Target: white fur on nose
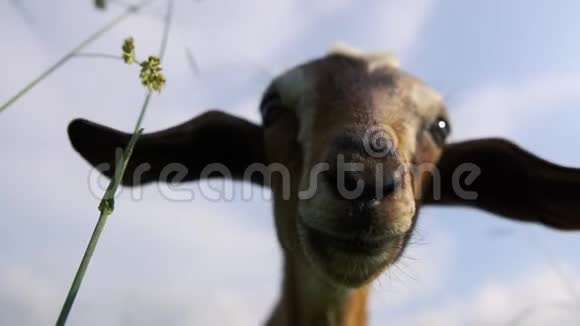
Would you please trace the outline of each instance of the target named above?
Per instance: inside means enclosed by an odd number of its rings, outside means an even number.
[[[338,42],[330,51],[329,54],[337,54],[362,59],[368,63],[369,72],[379,68],[384,67],[400,68],[400,61],[394,54],[387,52],[365,52],[359,49],[354,48],[342,42]]]

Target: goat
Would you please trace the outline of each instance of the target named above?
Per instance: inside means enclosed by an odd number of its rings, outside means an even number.
[[[445,144],[451,129],[447,111],[440,94],[399,67],[397,60],[389,54],[372,54],[343,48],[293,68],[273,80],[265,92],[259,108],[264,121],[261,126],[219,111],[210,111],[172,128],[141,136],[122,183],[125,187],[163,181],[164,169],[172,162],[188,169],[181,181],[205,179],[204,168],[213,163],[225,164],[233,178],[268,187],[272,190],[277,237],[284,253],[284,274],[281,297],[266,325],[365,325],[367,320],[367,301],[370,283],[400,257],[413,232],[421,205],[460,205],[474,207],[517,221],[540,223],[559,230],[580,230],[580,169],[565,168],[545,161],[504,139],[492,138]],[[114,166],[116,149],[126,146],[131,135],[84,120],[71,121],[68,131],[72,145],[88,162],[110,177],[115,171],[103,168],[102,162]],[[282,164],[288,173],[289,181],[280,173],[265,174],[245,173],[257,165],[271,167],[273,163]],[[142,164],[147,164],[136,179],[134,174]]]

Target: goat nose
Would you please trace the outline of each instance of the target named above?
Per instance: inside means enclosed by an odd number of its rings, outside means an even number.
[[[372,204],[381,202],[383,199],[396,192],[400,186],[401,180],[400,174],[396,171],[368,175],[368,174],[350,171],[344,171],[344,183],[340,183],[340,176],[338,176],[338,192],[343,198],[355,200],[367,204]]]
[[[400,186],[402,177],[400,169],[401,163],[396,152],[392,151],[382,157],[378,157],[371,155],[365,150],[364,143],[355,137],[343,136],[337,139],[327,159],[330,164],[330,169],[327,175],[327,183],[330,187],[340,199],[353,200],[357,201],[362,204],[377,203],[397,191]]]

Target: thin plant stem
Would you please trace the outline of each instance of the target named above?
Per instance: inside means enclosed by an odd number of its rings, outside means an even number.
[[[74,58],[94,58],[107,59],[118,60],[123,61],[124,60],[122,56],[115,55],[111,54],[102,53],[86,52],[81,52],[83,53],[78,53],[74,55]],[[135,58],[134,59],[135,63],[139,64],[140,66],[141,62]]]
[[[111,4],[123,9],[128,9],[135,6],[134,4],[128,1],[114,0],[107,0],[107,4]]]
[[[17,10],[24,22],[30,25],[32,25],[34,22],[32,18],[28,9],[23,5],[22,5],[21,1],[17,0],[11,0],[11,3],[16,10]]]
[[[101,53],[84,52],[82,53],[78,53],[73,56],[76,58],[101,58],[106,59],[121,60],[122,62],[123,58],[121,56],[109,54]]]
[[[77,295],[81,284],[101,234],[106,224],[108,217],[112,214],[114,207],[114,195],[123,176],[127,165],[132,153],[137,140],[143,130],[140,127],[140,121],[136,125],[137,131],[132,136],[124,152],[122,157],[117,163],[115,175],[108,187],[99,205],[100,214],[99,218],[75,276],[64,303],[56,323],[57,326],[64,326]],[[152,91],[148,91],[147,95],[141,110],[142,114],[146,111]]]
[[[160,47],[159,56],[160,60],[162,61],[165,55],[169,38],[170,24],[171,24],[173,12],[174,2],[173,0],[168,0],[166,14],[164,20],[164,27],[161,45]]]
[[[122,179],[138,139],[143,131],[141,126],[152,96],[152,92],[150,89],[147,93],[144,101],[131,138],[121,157],[117,160],[114,175],[107,188],[99,205],[100,215],[90,240],[65,301],[55,326],[64,326],[81,285],[89,264],[107,220],[114,210],[114,196]],[[168,0],[167,12],[160,52],[160,59],[165,55],[168,40],[173,8],[173,0]]]
[[[48,77],[55,71],[66,63],[80,51],[130,16],[156,0],[145,0],[138,4],[129,8],[83,41],[50,67],[13,96],[5,103],[0,106],[0,113],[1,113],[23,96],[35,87],[35,86]]]
[[[186,46],[185,51],[186,57],[188,61],[190,67],[195,77],[199,76],[200,72],[199,67],[195,58],[190,48]]]

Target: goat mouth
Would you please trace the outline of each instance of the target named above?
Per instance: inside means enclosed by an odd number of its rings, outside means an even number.
[[[344,254],[349,255],[362,257],[366,256],[371,257],[375,257],[383,254],[388,248],[393,239],[391,236],[375,237],[373,238],[361,236],[337,236],[303,225],[305,233],[306,239],[317,253],[323,254],[328,251],[338,251]]]
[[[331,281],[336,284],[354,288],[359,287],[373,280],[390,264],[394,261],[400,252],[401,242],[401,237],[395,236],[376,237],[370,238],[362,236],[343,237],[330,234],[308,226],[303,223],[299,223],[302,245],[309,260],[319,270]]]

